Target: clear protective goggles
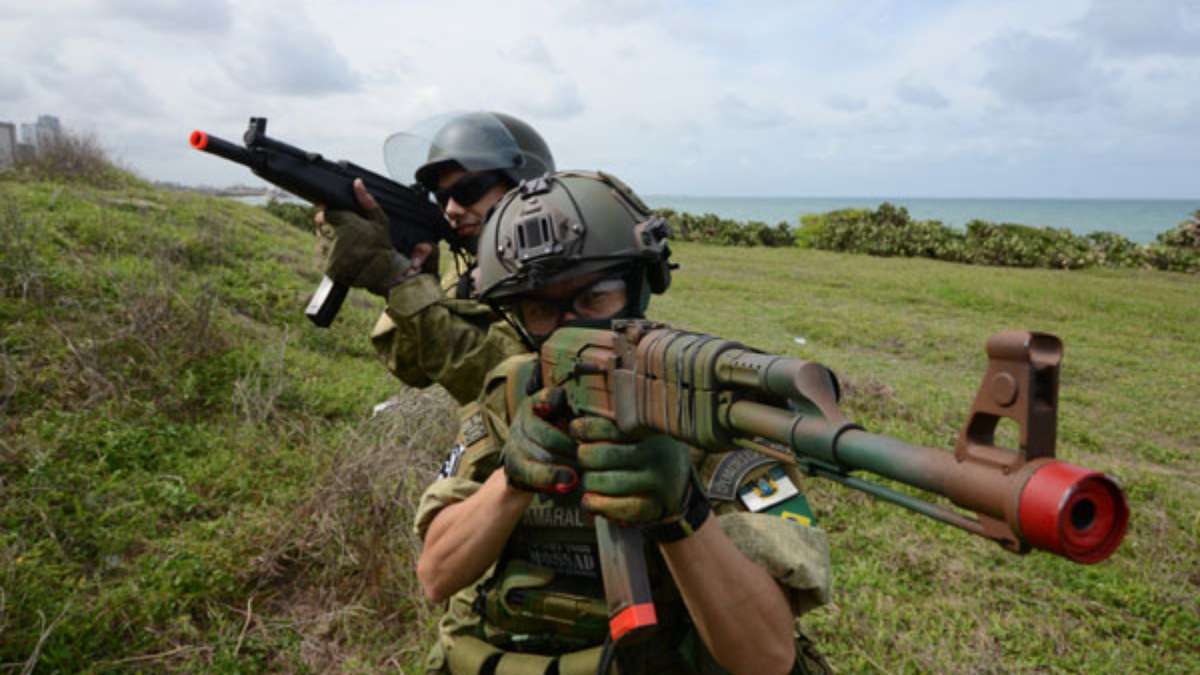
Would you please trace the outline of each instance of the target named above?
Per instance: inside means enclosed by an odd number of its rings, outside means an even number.
[[[605,278],[583,287],[568,297],[562,298],[526,297],[516,302],[514,309],[523,326],[533,336],[544,336],[552,332],[566,321],[568,313],[579,319],[598,320],[613,318],[628,305],[628,288],[625,280],[620,278]]]

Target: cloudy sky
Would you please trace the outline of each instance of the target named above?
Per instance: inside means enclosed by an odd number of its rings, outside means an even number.
[[[125,163],[150,178],[208,184],[252,182],[244,169],[188,149],[185,138],[194,127],[236,140],[250,115],[268,115],[272,136],[382,171],[382,139],[446,110],[491,109],[514,113],[535,125],[549,141],[561,168],[601,168],[620,176],[643,193],[704,195],[1200,197],[1200,0],[1095,0],[764,2],[646,0],[487,2],[172,0],[0,0],[0,121],[30,121],[40,113],[54,113],[71,129],[92,132]]]

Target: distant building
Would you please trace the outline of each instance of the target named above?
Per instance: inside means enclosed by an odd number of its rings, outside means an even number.
[[[17,147],[16,128],[14,124],[6,122],[0,122],[0,171],[11,169],[15,165],[17,158]]]
[[[37,158],[37,152],[35,147],[27,143],[18,143],[16,146],[16,161],[19,163],[26,163],[35,161]]]
[[[38,146],[38,139],[37,126],[33,123],[21,123],[19,127],[19,143],[33,147],[35,154]]]
[[[50,115],[40,115],[36,123],[36,134],[37,140],[36,144],[39,149],[44,149],[58,141],[62,133],[61,125],[57,117]]]
[[[40,128],[47,129],[55,135],[60,135],[62,130],[60,121],[56,116],[43,114],[38,117],[36,124]]]
[[[50,148],[64,135],[60,121],[56,116],[43,114],[33,123],[22,123],[17,126],[12,123],[0,123],[0,170],[17,163],[35,160],[38,155]]]

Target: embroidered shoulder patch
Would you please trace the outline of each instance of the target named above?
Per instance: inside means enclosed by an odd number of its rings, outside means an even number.
[[[458,468],[465,453],[465,446],[461,443],[455,445],[451,450],[449,455],[442,465],[438,475],[439,478],[447,478],[455,475]]]
[[[482,414],[477,412],[467,419],[462,427],[463,445],[470,447],[480,440],[485,437],[487,433]]]
[[[791,480],[782,467],[775,467],[755,483],[742,487],[738,492],[739,498],[749,511],[778,516],[786,520],[793,521],[805,526],[812,526],[814,521],[813,514],[805,496]]]
[[[744,486],[738,490],[738,496],[749,511],[754,512],[764,511],[799,494],[799,490],[786,474],[781,467],[776,467],[755,482]]]
[[[778,461],[757,453],[743,448],[729,453],[722,458],[718,466],[710,478],[706,487],[707,496],[712,500],[732,501],[737,498],[738,489],[747,474],[755,469]]]
[[[798,493],[792,497],[767,509],[766,514],[780,517],[807,527],[813,526],[815,522],[815,517],[807,500],[803,493]]]

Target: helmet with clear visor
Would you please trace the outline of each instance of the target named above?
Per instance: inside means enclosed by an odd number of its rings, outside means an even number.
[[[450,166],[469,172],[499,171],[514,185],[555,170],[554,160],[547,145],[540,135],[524,121],[503,113],[477,111],[442,115],[418,124],[411,130],[394,134],[385,141],[384,150],[385,163],[391,176],[398,181],[407,184],[414,179],[430,191],[437,190],[439,174]]]

